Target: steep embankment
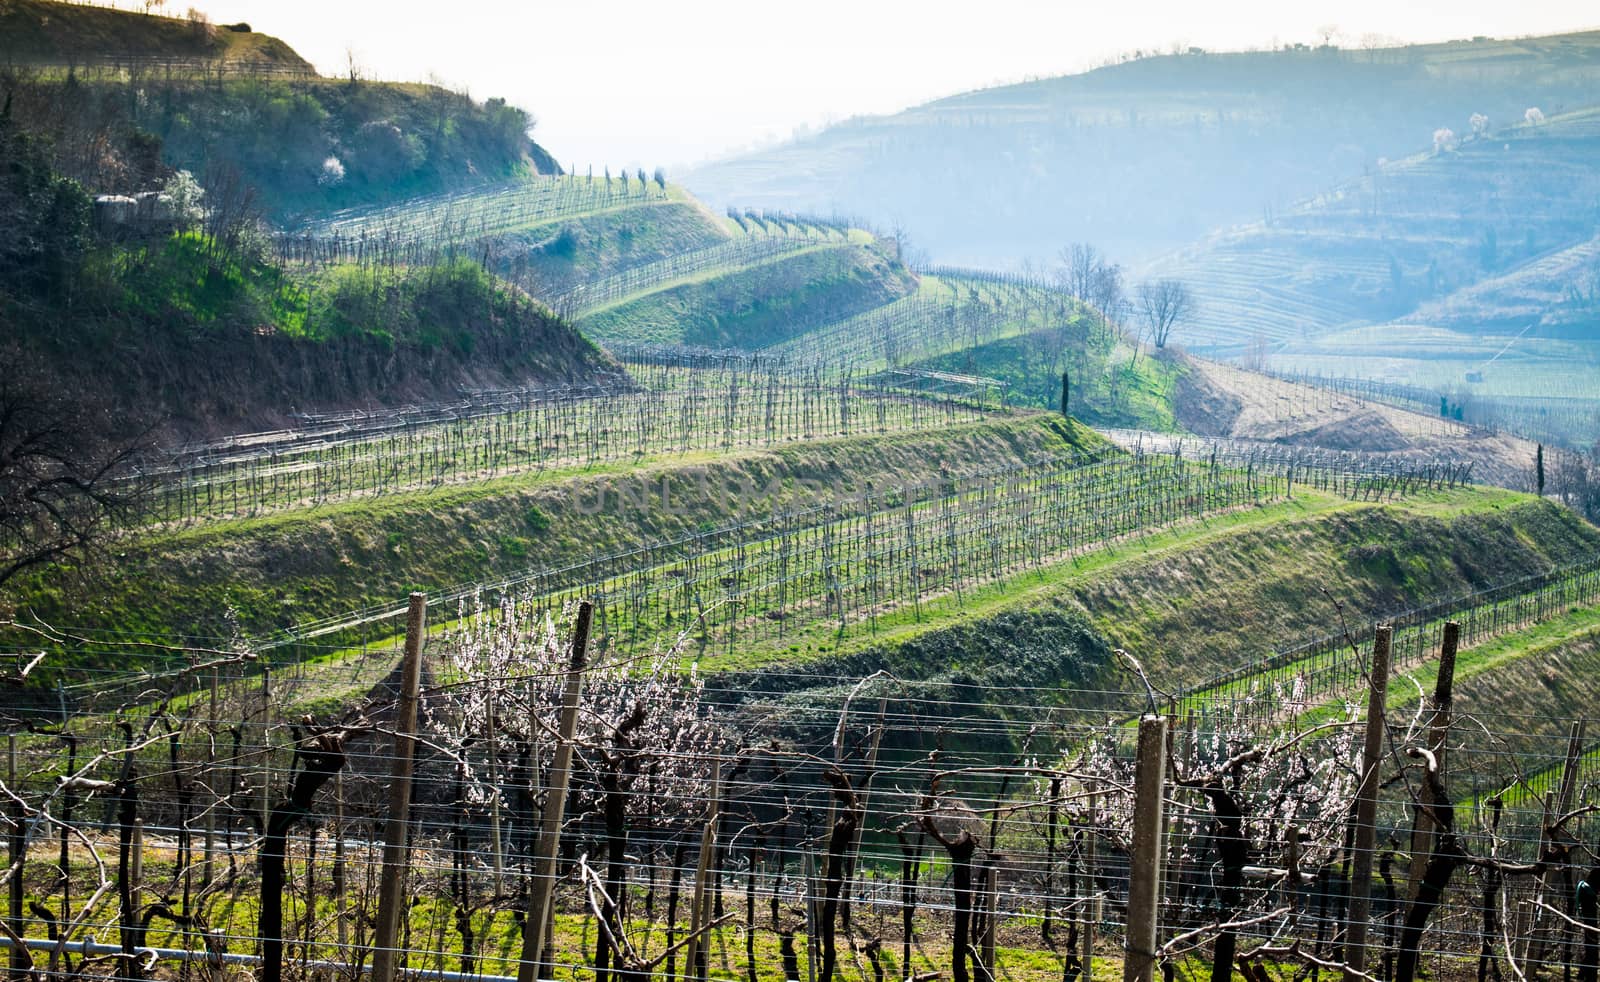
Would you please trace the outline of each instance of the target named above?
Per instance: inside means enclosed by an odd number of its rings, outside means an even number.
[[[791,666],[798,674],[713,674],[713,684],[734,691],[766,692],[782,706],[783,693],[886,670],[898,676],[946,682],[947,689],[922,695],[927,704],[906,711],[933,714],[941,704],[1004,714],[1006,705],[1051,704],[1122,711],[1139,708],[1105,700],[1138,685],[1111,650],[1124,647],[1140,660],[1156,685],[1168,690],[1195,683],[1272,650],[1392,612],[1466,593],[1592,556],[1600,549],[1600,531],[1554,505],[1502,492],[1467,490],[1416,501],[1378,505],[1339,503],[1313,496],[1130,543],[1018,582],[958,614],[949,612],[874,640],[847,642],[840,653]]]
[[[13,151],[14,167],[0,178],[0,192],[22,202],[13,236],[0,245],[0,316],[7,320],[6,357],[29,367],[23,379],[32,399],[113,412],[128,431],[150,430],[171,441],[284,425],[293,413],[454,398],[461,389],[535,384],[582,384],[622,373],[618,366],[549,311],[464,259],[420,267],[330,266],[297,277],[267,263],[235,233],[159,226],[109,237],[91,223],[89,200],[80,187],[51,173],[32,139],[0,120],[0,152]]]
[[[351,502],[257,520],[224,522],[186,531],[160,532],[121,543],[115,564],[77,586],[51,571],[19,583],[10,597],[47,623],[160,637],[179,635],[225,636],[235,628],[249,636],[269,636],[304,622],[403,596],[411,588],[438,592],[463,584],[492,581],[535,570],[553,569],[700,531],[864,492],[1005,466],[1103,443],[1092,432],[1047,416],[947,428],[923,434],[826,440],[761,452],[716,454],[553,479],[530,475],[471,486]]]
[[[805,138],[698,168],[685,183],[712,202],[813,211],[843,210],[885,224],[897,222],[941,261],[997,266],[1054,256],[1066,241],[1094,241],[1123,262],[1136,262],[1228,226],[1249,222],[1362,173],[1381,157],[1398,158],[1427,146],[1436,127],[1466,131],[1475,112],[1503,126],[1536,105],[1550,114],[1590,102],[1600,75],[1600,33],[1501,41],[1481,40],[1381,49],[1306,48],[1250,53],[1201,52],[1144,58],[1080,74],[970,92],[887,116],[852,119]]]

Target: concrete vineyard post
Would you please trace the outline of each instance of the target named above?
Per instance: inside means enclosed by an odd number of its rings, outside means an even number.
[[[1084,874],[1081,881],[1085,884],[1084,910],[1080,934],[1082,974],[1082,982],[1093,982],[1093,951],[1095,930],[1100,917],[1100,903],[1095,883],[1097,802],[1098,797],[1096,786],[1092,781],[1088,786],[1087,826],[1083,854]]]
[[[408,837],[414,746],[426,612],[426,599],[423,593],[411,593],[409,603],[406,638],[401,671],[402,677],[394,727],[394,748],[378,901],[378,911],[372,967],[372,982],[393,982],[401,954],[397,949],[400,919],[407,906],[404,889],[409,857]]]
[[[719,814],[721,774],[722,766],[719,758],[713,769],[709,793],[710,810],[703,829],[697,863],[690,916],[690,930],[685,965],[688,979],[704,979],[707,973],[705,953],[707,946],[701,932],[705,930],[709,920],[707,908],[709,893],[706,881],[710,870],[711,859],[716,843],[716,830]]]
[[[1127,921],[1123,982],[1153,982],[1157,941],[1162,858],[1161,831],[1163,827],[1166,767],[1166,718],[1149,714],[1139,721]]]

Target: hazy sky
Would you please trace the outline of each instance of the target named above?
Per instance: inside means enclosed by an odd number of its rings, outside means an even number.
[[[1230,50],[1320,39],[1324,29],[1336,29],[1340,44],[1357,45],[1370,34],[1409,40],[1440,40],[1477,35],[1511,36],[1600,27],[1600,10],[1586,0],[1219,0],[1070,0],[813,0],[783,4],[765,0],[531,0],[517,4],[487,0],[195,0],[218,22],[249,21],[257,29],[283,37],[326,74],[345,72],[349,50],[369,75],[404,80],[440,79],[482,98],[498,95],[535,113],[535,137],[564,163],[675,168],[851,115],[894,111],[933,98],[1000,82],[1081,70],[1125,51],[1187,45]]]

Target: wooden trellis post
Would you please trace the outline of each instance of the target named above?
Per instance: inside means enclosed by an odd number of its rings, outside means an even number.
[[[714,767],[709,792],[710,809],[702,834],[696,870],[690,918],[690,931],[685,962],[688,979],[704,980],[707,975],[706,952],[709,946],[702,934],[710,920],[708,907],[710,896],[707,881],[711,868],[711,859],[716,846],[716,829],[718,824],[722,765],[719,758]]]
[[[412,593],[410,597],[400,692],[396,711],[394,749],[378,902],[372,973],[373,982],[393,982],[400,953],[397,947],[400,919],[405,908],[404,888],[409,858],[408,839],[412,773],[423,639],[427,599],[423,593]]]
[[[1355,810],[1345,949],[1346,982],[1360,982],[1364,975],[1376,830],[1377,795],[1379,783],[1379,765],[1384,753],[1386,695],[1390,669],[1392,630],[1391,625],[1381,625],[1376,628],[1369,682],[1369,696],[1364,745]]]
[[[579,606],[574,632],[558,730],[559,738],[555,751],[536,854],[534,858],[528,908],[524,925],[523,948],[518,970],[518,982],[536,982],[548,937],[556,858],[570,777],[581,687],[593,610],[592,602],[584,601]],[[530,714],[537,711],[537,706],[530,706]]]

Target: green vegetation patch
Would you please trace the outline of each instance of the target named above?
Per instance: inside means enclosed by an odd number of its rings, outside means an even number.
[[[546,292],[556,294],[582,283],[598,280],[623,270],[724,242],[730,234],[716,219],[694,203],[676,200],[642,207],[630,207],[574,219],[503,237],[505,242],[523,247],[528,262]]]
[[[891,302],[916,290],[916,279],[904,267],[888,258],[880,245],[820,248],[664,290],[586,317],[582,322],[585,332],[601,340],[631,340],[689,344],[715,348],[757,348],[779,343],[805,331]]]
[[[972,375],[1004,382],[1006,400],[1012,404],[1057,410],[1061,408],[1062,372],[1069,374],[1071,415],[1092,425],[1146,429],[1166,432],[1177,429],[1173,411],[1173,395],[1179,369],[1167,360],[1158,359],[1116,342],[1105,330],[1091,330],[1092,313],[1078,313],[1061,324],[954,352],[917,364],[913,368]]]
[[[86,64],[73,74],[10,75],[7,88],[16,122],[45,138],[54,149],[56,168],[97,193],[129,194],[155,188],[165,168],[188,169],[213,187],[229,184],[237,195],[232,207],[248,203],[281,220],[353,206],[404,200],[558,169],[554,161],[527,136],[533,122],[527,112],[494,97],[483,102],[438,86],[309,77],[282,78],[175,73],[149,74],[132,83],[116,72],[95,72],[92,57],[72,53]],[[79,5],[36,4],[66,11],[92,11]]]
[[[1169,690],[1196,683],[1251,658],[1384,614],[1503,582],[1590,556],[1600,547],[1600,532],[1556,505],[1508,492],[1469,489],[1376,506],[1297,492],[1296,501],[1250,509],[1122,543],[1071,562],[1014,577],[967,596],[962,606],[946,597],[883,627],[882,635],[830,646],[824,637],[795,637],[784,664],[820,678],[856,678],[883,668],[903,677],[943,679],[953,685],[970,675],[967,694],[998,712],[1011,700],[1126,711],[1136,707],[1106,704],[1106,692],[1127,692],[1132,679],[1109,651],[1123,647],[1137,656],[1157,685]],[[1381,539],[1427,561],[1428,574],[1371,568],[1351,558],[1367,543]],[[744,671],[755,653],[747,653],[726,686],[779,696],[810,685],[796,676]]]
[[[436,591],[617,553],[691,533],[883,487],[930,481],[944,472],[983,470],[1104,444],[1090,431],[1046,416],[952,427],[925,433],[818,441],[770,451],[633,466],[552,480],[526,475],[487,484],[348,502],[323,508],[157,534],[120,545],[115,558],[80,587],[59,568],[35,573],[18,584],[9,602],[52,624],[165,639],[178,635],[226,636],[235,630],[258,637],[293,628],[296,624],[403,597],[410,589]]]
[[[179,18],[141,14],[104,7],[37,0],[11,0],[0,9],[0,54],[11,63],[54,66],[94,64],[98,58],[149,59],[195,63],[220,62],[235,70],[313,74],[314,68],[280,39],[246,29],[248,25],[214,25],[202,15]]]

